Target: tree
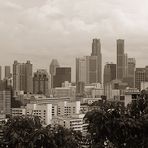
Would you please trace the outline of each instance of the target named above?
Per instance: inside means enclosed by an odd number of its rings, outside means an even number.
[[[46,147],[53,148],[79,148],[81,144],[81,140],[82,136],[81,133],[74,131],[70,129],[67,129],[59,125],[55,126],[48,125],[47,127],[43,127],[41,124],[40,119],[36,116],[16,116],[18,117],[13,117],[9,119],[7,123],[5,124],[4,135],[3,145],[7,146],[9,148],[48,148]]]
[[[11,117],[8,121],[5,126],[4,133],[4,137],[5,141],[9,148],[10,147],[17,147],[15,148],[23,147],[21,148],[26,147],[26,143],[27,145],[32,133],[36,130],[41,128],[41,126],[40,119],[36,116],[18,116],[16,117]]]
[[[147,148],[148,146],[148,141],[147,143],[148,137],[148,107],[148,96],[145,91],[142,91],[140,97],[135,101],[130,104],[127,109],[122,107],[118,104],[110,105],[106,102],[105,104],[101,104],[98,108],[99,109],[91,111],[86,114],[85,119],[88,124],[88,131],[91,135],[92,142],[92,146],[93,148],[98,147],[107,147],[108,144],[110,144],[114,147],[121,148],[133,148],[131,147],[140,148]]]

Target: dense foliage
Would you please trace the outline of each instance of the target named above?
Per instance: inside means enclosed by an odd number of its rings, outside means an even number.
[[[140,97],[136,100],[129,104],[127,108],[123,108],[120,104],[116,104],[112,105],[113,104],[106,102],[101,103],[103,104],[99,104],[98,109],[93,110],[87,113],[85,117],[85,121],[89,123],[88,130],[91,136],[91,147],[96,148],[103,148],[107,147],[112,148],[110,147],[117,148],[147,148],[148,146],[148,94],[146,91],[142,91]]]
[[[1,147],[16,148],[78,148],[80,147],[81,137],[81,133],[76,132],[72,130],[63,128],[63,127],[58,125],[53,127],[49,126],[45,127],[42,126],[40,122],[40,119],[37,117],[29,116],[31,117],[26,116],[23,116],[19,117],[14,117],[9,119],[5,126],[4,133],[4,139],[1,143]]]

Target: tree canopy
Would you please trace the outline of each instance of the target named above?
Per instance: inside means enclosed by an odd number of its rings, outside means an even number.
[[[140,97],[136,100],[135,100],[130,104],[129,104],[127,108],[124,108],[118,104],[113,105],[107,102],[102,103],[104,104],[99,104],[100,106],[96,109],[91,111],[86,114],[85,119],[88,124],[88,132],[90,133],[91,137],[91,144],[93,148],[104,148],[108,146],[108,147],[119,148],[134,148],[132,147],[139,148],[147,148],[148,146],[148,141],[147,143],[148,137],[148,92],[144,91],[142,91]],[[95,105],[97,104],[96,102]]]
[[[13,117],[9,119],[7,123],[5,124],[4,133],[4,137],[2,142],[1,143],[1,147],[16,148],[62,148],[78,148],[80,147],[81,137],[82,139],[81,133],[73,131],[74,130],[68,129],[67,129],[59,125],[53,126],[53,127],[49,125],[47,127],[43,127],[41,124],[40,119],[36,116],[16,116],[18,117]]]

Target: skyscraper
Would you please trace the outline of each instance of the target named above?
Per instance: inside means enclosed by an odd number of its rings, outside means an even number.
[[[84,82],[86,84],[97,83],[98,81],[98,57],[96,56],[84,56],[86,57],[78,58],[76,60],[76,80],[77,84],[79,82]]]
[[[46,70],[42,69],[38,69],[40,70],[36,70],[38,71],[34,73],[33,82],[33,93],[36,94],[43,94],[47,96],[49,95],[50,83],[50,79],[48,74]]]
[[[140,91],[141,87],[141,82],[145,82],[146,80],[146,72],[145,68],[136,68],[135,75],[135,88],[139,89]]]
[[[129,78],[128,82],[130,87],[134,88],[135,86],[135,72],[136,66],[136,62],[135,58],[128,58],[128,78]]]
[[[111,63],[107,63],[104,68],[104,84],[109,83],[107,82],[111,82],[111,81],[116,79],[116,64]]]
[[[87,70],[88,69],[87,66],[87,58],[85,57],[81,57],[83,58],[76,58],[76,83],[80,82],[89,83],[88,81],[88,77]]]
[[[99,60],[97,56],[87,56],[88,66],[88,80],[89,84],[93,83],[97,83],[97,82],[101,83],[100,79],[101,81],[100,77],[101,79],[100,74],[97,73],[101,71],[97,68],[101,68],[99,66],[101,65],[98,65],[98,60]]]
[[[25,63],[19,63],[16,61],[14,61],[13,68],[13,89],[16,91],[24,91],[26,93],[32,93],[33,89],[32,71],[32,63],[31,65],[30,61],[28,61]]]
[[[5,78],[7,78],[11,76],[11,70],[10,66],[5,66]]]
[[[124,55],[124,59],[123,72],[123,78],[127,78],[128,76],[128,54],[126,52]]]
[[[92,46],[92,51],[91,56],[97,56],[98,59],[96,60],[98,61],[97,66],[97,71],[98,75],[97,80],[98,83],[102,83],[102,61],[101,46],[100,39],[93,39]]]
[[[53,78],[53,88],[58,87],[62,87],[62,83],[66,81],[71,82],[71,67],[57,67],[56,69],[56,73],[54,77]]]
[[[118,39],[117,42],[117,79],[122,80],[124,76],[125,69],[124,68],[125,64],[125,60],[124,47],[124,40],[120,39]]]
[[[53,77],[55,76],[56,72],[56,68],[61,66],[59,64],[57,60],[58,59],[53,59],[51,62],[50,66],[50,70],[51,80],[51,88],[53,88]]]

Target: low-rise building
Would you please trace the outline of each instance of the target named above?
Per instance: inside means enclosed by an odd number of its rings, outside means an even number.
[[[72,130],[77,131],[86,132],[87,130],[87,124],[85,124],[83,119],[85,115],[86,114],[75,114],[75,115],[67,117],[68,116],[59,116],[55,118],[52,119],[52,124],[55,125],[57,124],[69,129],[74,129]]]

